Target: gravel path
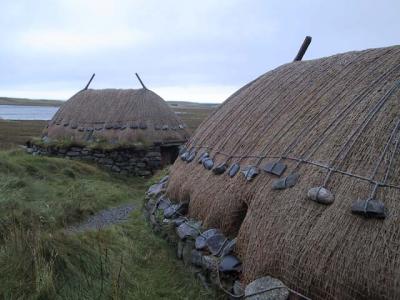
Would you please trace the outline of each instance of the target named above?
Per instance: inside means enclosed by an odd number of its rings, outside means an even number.
[[[124,205],[104,210],[101,211],[91,216],[86,220],[81,223],[76,224],[67,228],[66,227],[66,231],[72,233],[76,233],[83,232],[89,230],[99,230],[111,225],[121,223],[127,221],[131,212],[136,208],[133,204],[126,204]]]

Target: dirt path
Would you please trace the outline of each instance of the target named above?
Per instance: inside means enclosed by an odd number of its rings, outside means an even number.
[[[103,210],[91,216],[86,220],[80,223],[74,225],[67,228],[66,231],[72,233],[76,233],[83,232],[89,230],[99,230],[111,225],[121,223],[127,221],[131,212],[135,209],[135,205],[131,204],[126,204],[120,206],[108,209]]]

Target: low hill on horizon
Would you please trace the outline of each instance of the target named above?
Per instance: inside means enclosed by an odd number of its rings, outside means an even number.
[[[58,107],[62,105],[65,101],[61,100],[37,99],[21,98],[0,97],[0,105],[9,105],[32,106],[49,106]],[[185,101],[166,101],[171,107],[176,108],[214,108],[218,106],[218,103],[205,103]]]

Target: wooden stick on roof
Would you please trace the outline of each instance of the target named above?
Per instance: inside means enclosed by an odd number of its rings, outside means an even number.
[[[86,90],[88,89],[90,84],[95,76],[95,74],[94,72],[90,79],[85,88],[83,89]]]
[[[301,61],[311,42],[312,38],[311,36],[306,36],[296,56],[293,61]]]
[[[135,74],[143,88],[146,89],[147,89],[143,82],[142,81],[139,75],[137,74],[139,73],[135,73]]]

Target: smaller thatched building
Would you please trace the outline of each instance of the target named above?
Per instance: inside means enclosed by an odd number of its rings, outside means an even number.
[[[172,163],[178,155],[178,146],[187,141],[189,135],[185,125],[162,98],[144,86],[140,89],[106,89],[98,90],[85,88],[66,101],[54,116],[43,133],[43,139],[47,145],[45,150],[42,146],[35,148],[42,153],[94,160],[118,172],[131,173],[146,175],[166,164]]]

